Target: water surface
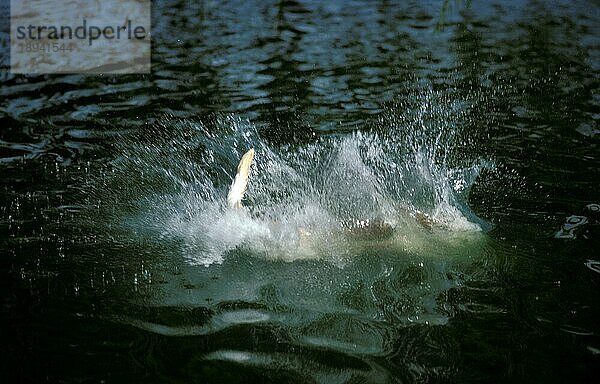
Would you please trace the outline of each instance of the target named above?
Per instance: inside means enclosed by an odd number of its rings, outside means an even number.
[[[585,2],[537,2],[247,1],[211,2],[162,1],[153,3],[153,63],[151,75],[111,76],[56,75],[15,77],[3,69],[0,108],[0,272],[3,376],[10,382],[462,382],[593,382],[600,372],[598,217],[589,204],[599,203],[599,7]],[[240,156],[251,146],[257,150],[244,211],[232,212],[225,209],[225,197]],[[392,236],[352,236],[348,231],[357,220],[389,221],[396,228]],[[2,64],[7,64],[7,27],[0,32]],[[417,211],[433,218],[436,225],[423,227],[415,218]],[[311,231],[307,241],[298,230]]]

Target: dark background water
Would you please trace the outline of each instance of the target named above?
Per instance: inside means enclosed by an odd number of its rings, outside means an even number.
[[[591,382],[600,375],[599,233],[593,222],[568,239],[554,238],[568,216],[581,213],[585,205],[599,202],[600,6],[597,2],[557,2],[235,1],[157,1],[152,5],[152,75],[104,76],[63,75],[15,76],[2,69],[0,112],[0,318],[2,337],[1,371],[7,382]],[[103,229],[104,223],[82,225],[83,205],[90,203],[87,185],[118,154],[115,135],[143,131],[145,137],[168,135],[171,118],[184,118],[210,125],[220,116],[234,115],[254,123],[263,139],[274,147],[297,146],[358,130],[386,131],[405,124],[405,113],[420,108],[424,100],[433,105],[431,120],[444,120],[461,132],[459,145],[462,158],[491,159],[496,165],[496,171],[481,175],[468,200],[473,210],[492,224],[484,260],[452,273],[473,275],[434,297],[449,319],[445,324],[410,323],[400,307],[403,287],[431,282],[409,266],[368,286],[331,266],[316,264],[264,265],[256,300],[245,299],[249,292],[237,292],[230,274],[259,273],[241,260],[220,267],[190,269],[172,252],[134,241],[122,242]],[[311,300],[276,306],[280,281],[273,275],[296,268],[310,275],[317,267],[328,271],[323,275],[344,286],[338,300],[360,315],[310,312]],[[192,299],[170,300],[167,292],[198,297],[210,296],[211,278],[233,287],[230,299],[200,305]],[[306,336],[327,334],[361,348],[306,341]],[[8,64],[7,24],[3,24],[0,41],[2,65]],[[254,312],[280,314],[277,321],[248,321]],[[378,285],[394,291],[390,302],[377,300]],[[441,114],[434,112],[458,101],[461,113]],[[380,305],[383,318],[361,319]],[[372,255],[371,264],[384,264],[389,255]],[[316,287],[327,295],[327,283]],[[8,9],[3,1],[3,22]]]

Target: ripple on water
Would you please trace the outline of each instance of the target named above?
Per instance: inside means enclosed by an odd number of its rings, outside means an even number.
[[[593,271],[597,273],[600,273],[600,261],[592,260],[590,259],[585,263],[586,267]]]
[[[372,362],[366,363],[350,355],[341,355],[329,350],[309,349],[302,350],[302,353],[267,352],[227,349],[222,349],[208,353],[203,357],[203,361],[217,361],[230,362],[243,367],[256,367],[264,371],[289,372],[292,376],[290,378],[291,382],[304,382],[343,383],[357,380],[369,382],[388,382],[390,379],[389,375],[383,368]]]
[[[300,335],[300,341],[305,345],[325,348],[347,353],[356,353],[370,355],[377,355],[384,354],[389,347],[387,343],[388,333],[386,327],[383,323],[379,324],[371,319],[362,319],[356,316],[341,314],[329,314],[321,316],[318,320],[313,321],[306,325],[299,331]]]
[[[132,316],[121,316],[118,321],[150,332],[165,336],[195,336],[212,334],[228,328],[246,324],[257,324],[266,323],[273,320],[277,320],[277,315],[264,310],[260,310],[251,308],[241,308],[236,310],[213,310],[203,307],[196,308],[184,311],[178,308],[166,307],[150,307],[144,311],[146,315],[134,317]],[[202,313],[202,316],[199,317],[193,313]],[[258,305],[248,304],[252,308]]]
[[[584,328],[572,325],[565,324],[560,327],[561,330],[568,333],[579,336],[592,336],[595,334],[594,332]]]

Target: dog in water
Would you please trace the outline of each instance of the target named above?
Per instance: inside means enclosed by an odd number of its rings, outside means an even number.
[[[242,208],[242,201],[247,188],[251,164],[254,158],[255,153],[255,149],[249,149],[242,157],[237,168],[237,172],[228,192],[227,201],[228,206],[233,209],[238,209]],[[375,218],[356,219],[350,223],[340,223],[348,234],[360,237],[388,237],[392,235],[394,231],[393,225],[383,220]],[[430,229],[436,224],[429,215],[417,211],[412,214],[417,222],[426,229]],[[298,234],[302,237],[306,237],[310,236],[310,232],[304,228],[298,228]]]

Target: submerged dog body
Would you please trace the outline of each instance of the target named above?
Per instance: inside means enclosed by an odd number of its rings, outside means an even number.
[[[259,213],[256,209],[246,210],[242,203],[248,184],[251,166],[254,159],[255,151],[251,149],[242,156],[227,196],[228,211],[224,217],[230,231],[235,231],[243,244],[251,249],[268,257],[289,261],[300,259],[315,259],[326,258],[335,264],[343,265],[353,255],[370,252],[374,249],[412,254],[438,255],[454,247],[461,248],[466,244],[485,240],[481,227],[469,221],[453,206],[446,207],[450,211],[449,221],[445,216],[433,217],[401,202],[389,202],[391,208],[384,219],[378,216],[360,216],[342,219],[326,209],[322,209],[308,202],[286,214],[276,211]]]
[[[340,230],[353,237],[369,239],[370,238],[378,239],[391,237],[395,229],[394,225],[384,220],[377,218],[369,218],[365,219],[358,219],[339,223]],[[249,149],[242,157],[238,165],[236,174],[230,187],[227,198],[227,203],[229,208],[236,209],[242,208],[242,202],[247,188],[250,172],[250,168],[254,158],[255,153],[255,149]],[[435,224],[434,220],[427,214],[418,211],[410,214],[417,223],[424,228],[431,229]],[[301,227],[297,229],[300,238],[305,238],[309,236],[311,232],[305,228]]]

